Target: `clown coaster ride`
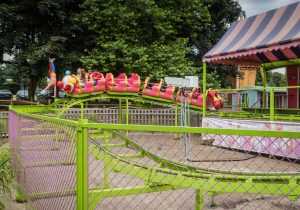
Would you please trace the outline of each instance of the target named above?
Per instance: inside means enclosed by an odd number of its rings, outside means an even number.
[[[171,85],[164,87],[162,81],[151,84],[148,77],[142,85],[138,75],[134,74],[129,78],[123,73],[114,79],[113,74],[100,75],[95,81],[82,84],[76,76],[69,74],[64,80],[57,83],[58,87],[65,89],[69,97],[55,102],[49,106],[11,106],[9,116],[9,135],[13,150],[13,163],[19,186],[35,209],[193,209],[207,209],[211,207],[208,201],[210,197],[222,209],[300,209],[298,199],[300,195],[300,141],[299,122],[274,122],[275,119],[294,120],[300,119],[298,115],[292,118],[276,114],[274,104],[274,87],[268,88],[266,82],[266,71],[274,68],[295,65],[299,70],[300,58],[300,1],[287,6],[235,22],[231,26],[214,48],[203,57],[203,87],[189,90]],[[207,127],[189,127],[187,111],[191,109],[201,111],[204,122],[208,117],[209,110],[220,110],[224,103],[217,90],[206,90],[206,63],[230,64],[259,67],[263,73],[263,109],[267,108],[267,89],[270,93],[269,114],[255,114],[247,112],[229,113],[220,113],[220,117],[250,118],[255,127],[241,127],[242,120],[225,122],[220,118],[212,118],[211,121],[218,119],[225,128]],[[174,126],[129,124],[129,100],[136,104],[150,103],[169,106],[175,109]],[[84,102],[98,99],[119,99],[119,124],[84,120]],[[65,119],[64,114],[77,104],[82,109],[76,120]],[[125,124],[122,120],[122,101],[126,102]],[[266,125],[263,130],[256,129],[261,122]],[[178,127],[178,115],[180,106],[181,125]],[[181,141],[174,141],[174,135],[180,135]],[[271,121],[254,121],[254,118],[266,119]],[[274,124],[279,124],[278,130],[272,130]],[[298,85],[286,88],[300,89]],[[237,90],[228,90],[232,93]]]
[[[71,75],[67,70],[67,74],[62,81],[57,82],[57,87],[64,89],[69,97],[80,98],[84,97],[104,94],[113,95],[135,96],[161,102],[172,103],[176,104],[181,102],[182,88],[184,87],[177,87],[177,93],[175,92],[176,88],[174,85],[166,86],[163,85],[163,80],[161,80],[157,83],[150,83],[150,78],[147,78],[141,86],[141,80],[138,74],[132,74],[131,77],[127,78],[126,74],[122,73],[117,77],[115,78],[112,73],[107,73],[105,78],[102,73],[99,73],[99,77],[93,81],[88,81],[83,84],[76,75]],[[188,99],[188,103],[192,108],[199,109],[203,107],[203,94],[200,87],[194,87],[194,88],[187,90]],[[207,107],[210,109],[214,109],[216,110],[223,107],[223,100],[219,95],[217,90],[210,90],[206,93],[207,103]]]

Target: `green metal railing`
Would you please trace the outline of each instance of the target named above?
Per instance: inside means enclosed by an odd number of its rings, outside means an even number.
[[[237,117],[242,117],[243,114],[247,117],[257,118],[268,119],[272,121],[275,120],[300,120],[300,115],[296,113],[297,114],[276,114],[275,99],[275,89],[299,89],[300,87],[300,86],[286,86],[282,87],[269,87],[263,88],[265,87],[257,88],[251,88],[231,89],[219,89],[218,91],[222,93],[235,92],[252,90],[253,91],[269,91],[270,96],[269,100],[269,106],[270,106],[268,115],[264,112],[263,116],[259,114],[261,113],[257,113],[252,115],[247,112],[241,113],[243,112],[235,113],[226,113],[222,112],[221,111],[220,116],[225,116],[232,117],[236,116]],[[263,103],[263,107],[267,107],[265,103]],[[252,109],[242,109],[245,110],[249,111]],[[291,110],[286,108],[287,112]],[[265,110],[267,109],[265,108],[261,108]],[[285,109],[280,109],[283,110]]]
[[[126,201],[132,196],[140,202],[139,194],[152,193],[165,192],[178,198],[182,194],[178,192],[194,193],[194,202],[187,198],[186,202],[192,202],[195,209],[201,209],[207,206],[207,196],[219,196],[225,200],[230,200],[232,196],[225,194],[230,193],[262,194],[288,196],[292,202],[300,196],[300,180],[299,167],[297,161],[271,155],[271,159],[260,153],[253,155],[246,151],[238,151],[230,147],[224,148],[220,145],[201,144],[210,140],[211,136],[227,141],[228,137],[237,142],[239,137],[243,138],[248,137],[261,141],[276,139],[287,139],[294,142],[300,139],[300,132],[224,129],[169,126],[136,125],[120,124],[111,124],[91,123],[84,119],[76,121],[61,119],[54,116],[47,116],[34,113],[42,111],[42,107],[11,107],[10,111],[16,115],[17,122],[23,122],[14,129],[19,133],[16,137],[15,151],[24,150],[24,142],[33,141],[39,142],[46,146],[48,140],[51,147],[55,145],[53,152],[61,157],[69,158],[58,151],[64,151],[69,143],[68,136],[74,136],[67,131],[76,131],[76,141],[70,148],[76,147],[76,152],[71,153],[68,148],[69,154],[76,154],[76,188],[58,188],[51,191],[39,188],[40,191],[29,192],[30,188],[26,190],[26,181],[24,191],[32,203],[41,209],[42,203],[36,204],[38,199],[48,203],[56,197],[64,197],[66,203],[68,197],[76,196],[76,209],[89,209],[106,208],[111,205],[117,208],[135,208],[140,206],[133,206]],[[190,150],[190,156],[203,154],[208,149],[216,152],[214,156],[210,157],[210,152],[203,156],[204,160],[192,161],[192,157],[178,157],[182,142],[171,139],[175,134],[188,133],[200,143],[199,149],[196,144]],[[53,170],[53,167],[74,167],[60,160],[50,164],[42,161],[38,163],[40,171],[35,178],[44,180],[42,168],[46,170]],[[30,169],[22,170],[22,165],[29,161],[26,156],[18,156],[20,175],[24,174],[30,181],[30,174],[25,173]],[[63,172],[58,176],[53,171],[54,181],[66,179],[67,173]],[[137,181],[129,186],[121,181],[125,178],[130,184],[132,179]],[[171,149],[154,149],[162,145]],[[113,204],[111,200],[119,197],[125,197],[121,200],[116,200]],[[254,164],[261,161],[261,166],[246,166]],[[25,151],[32,155],[31,150],[27,147]],[[271,164],[269,171],[265,168]],[[75,169],[66,169],[73,172]],[[135,185],[140,182],[145,184]],[[278,165],[283,166],[277,169]],[[41,129],[40,133],[35,133]],[[244,199],[242,194],[240,199]],[[43,142],[44,137],[47,141]]]

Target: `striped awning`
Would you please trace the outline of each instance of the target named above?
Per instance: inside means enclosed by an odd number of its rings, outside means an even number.
[[[203,61],[207,63],[234,64],[238,65],[257,66],[262,63],[266,63],[300,58],[300,1],[286,6],[238,21],[233,23],[217,44],[203,57]]]

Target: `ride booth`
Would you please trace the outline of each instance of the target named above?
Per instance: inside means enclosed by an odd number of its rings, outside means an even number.
[[[246,85],[245,90],[238,90],[237,93],[239,94],[235,94],[232,96],[233,98],[232,102],[237,106],[241,106],[243,111],[244,110],[248,110],[258,108],[263,108],[262,97],[263,99],[263,94],[262,87],[260,86],[247,86]],[[287,93],[287,89],[279,88],[280,89],[274,88],[274,107],[277,108],[286,109],[287,107],[288,98]],[[266,92],[266,108],[270,108],[270,102],[269,104],[270,98],[270,92],[268,89]]]
[[[293,108],[299,108],[299,75],[300,53],[300,13],[298,12],[300,8],[300,2],[273,10],[254,16],[234,22],[216,45],[208,52],[203,56],[203,91],[206,92],[206,69],[208,64],[219,64],[252,67],[256,67],[261,69],[263,73],[263,88],[244,88],[241,90],[234,90],[239,92],[237,101],[244,102],[245,106],[254,106],[256,109],[248,109],[234,113],[220,113],[220,116],[226,118],[230,117],[235,119],[215,119],[209,118],[206,112],[205,99],[203,105],[203,126],[210,128],[228,128],[262,130],[300,131],[300,122],[292,122],[292,127],[289,123],[273,122],[276,120],[300,120],[300,115],[297,113],[292,115],[279,113],[276,107],[275,91],[287,91],[288,95],[287,105],[283,103],[284,107]],[[296,151],[291,157],[300,160],[300,139],[296,139],[290,149],[285,149],[280,146],[285,144],[285,140],[270,139],[261,146],[256,146],[258,142],[246,138],[240,138],[232,145],[230,139],[222,145],[217,140],[213,143],[223,147],[246,150],[252,152],[258,152],[273,155],[279,155],[283,157],[290,157],[291,151]],[[266,76],[266,71],[281,67],[287,67],[287,79],[289,87],[267,87]],[[250,112],[258,109],[264,110],[259,113]],[[240,94],[244,94],[244,101]],[[263,139],[257,141],[262,144]],[[249,124],[249,119],[254,122]],[[276,153],[276,148],[281,151]],[[247,117],[247,121],[241,119]],[[207,140],[212,137],[206,136]],[[259,91],[262,93],[260,97]]]

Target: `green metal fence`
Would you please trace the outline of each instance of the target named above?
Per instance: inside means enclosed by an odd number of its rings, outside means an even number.
[[[267,131],[201,128],[166,126],[89,123],[85,118],[75,121],[29,113],[34,111],[29,108],[23,109],[14,108],[10,111],[9,130],[10,140],[13,146],[14,156],[13,160],[17,180],[28,200],[35,209],[209,209],[213,207],[221,209],[299,209],[300,181],[300,147],[298,143],[300,139],[300,132]],[[238,149],[231,145],[246,144],[250,142],[260,148],[267,148],[266,141],[273,147],[267,153],[258,151],[254,153],[242,147]],[[289,156],[278,155],[283,147],[287,153],[280,154],[294,154]]]
[[[299,109],[296,108],[294,109],[278,107],[275,102],[276,97],[275,94],[275,89],[280,90],[299,89],[300,86],[287,86],[285,87],[265,87],[267,88],[259,87],[250,88],[232,89],[219,89],[220,93],[225,100],[225,108],[221,109],[218,115],[222,117],[248,118],[257,119],[280,120],[294,120],[300,121]],[[261,103],[261,107],[253,107],[249,106],[249,96],[247,93],[243,94],[240,94],[241,91],[249,91],[251,92],[256,91],[260,91],[264,93],[260,98],[256,99]],[[295,100],[299,100],[297,96],[288,95],[288,91],[285,94],[285,103],[288,104],[289,97],[294,97]],[[253,104],[257,105],[256,103]]]

